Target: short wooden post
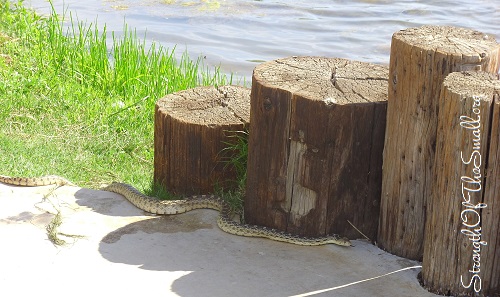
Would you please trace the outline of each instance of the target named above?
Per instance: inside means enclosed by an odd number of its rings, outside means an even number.
[[[212,193],[215,185],[226,186],[235,179],[234,170],[228,170],[223,162],[224,153],[230,153],[224,150],[235,138],[230,136],[233,131],[242,131],[249,123],[250,101],[250,90],[242,87],[233,86],[216,87],[199,87],[167,95],[157,102],[155,111],[154,168],[154,181],[173,193],[187,195]]]
[[[248,223],[271,227],[305,236],[318,236],[335,233],[354,238],[362,237],[347,221],[351,222],[366,235],[374,239],[377,230],[381,177],[381,162],[385,124],[387,81],[388,68],[382,66],[333,58],[307,57],[291,57],[261,64],[254,69],[251,97],[251,117],[247,179],[247,189],[245,201],[245,218]]]
[[[495,76],[482,72],[459,72],[448,75],[444,81],[438,105],[439,111],[434,169],[434,179],[431,198],[428,202],[422,271],[421,276],[423,285],[433,293],[457,296],[497,296],[500,291],[500,179],[498,173],[500,169],[499,127],[500,104],[498,97],[500,93],[500,82]]]
[[[469,70],[482,70],[489,73],[498,72],[500,47],[494,38],[483,33],[467,29],[442,26],[424,26],[400,31],[393,35],[391,49],[386,137],[384,148],[381,211],[378,238],[378,245],[392,253],[409,259],[422,260],[424,229],[427,205],[433,178],[432,171],[434,159],[438,113],[437,100],[443,80],[451,72]]]

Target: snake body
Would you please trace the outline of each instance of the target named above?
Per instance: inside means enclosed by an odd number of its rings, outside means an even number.
[[[130,185],[123,183],[113,182],[113,183],[101,189],[102,190],[116,193],[122,195],[134,205],[144,211],[155,214],[170,215],[184,213],[196,209],[213,209],[219,211],[217,222],[220,229],[231,234],[249,237],[256,237],[267,238],[272,240],[300,245],[313,246],[329,244],[334,244],[342,246],[350,246],[351,244],[348,239],[335,234],[316,238],[302,237],[274,229],[264,227],[255,225],[237,223],[230,218],[230,207],[224,200],[217,196],[213,195],[199,195],[190,197],[184,200],[161,200],[145,195]],[[22,186],[41,186],[54,184],[59,185],[73,185],[68,179],[53,175],[35,178],[12,177],[0,175],[0,182],[7,184]]]
[[[0,175],[0,182],[2,183],[20,186],[24,186],[28,187],[52,185],[54,184],[60,186],[65,185],[76,186],[72,182],[62,177],[55,175],[49,175],[41,177],[32,178],[24,177],[12,177],[8,176]]]

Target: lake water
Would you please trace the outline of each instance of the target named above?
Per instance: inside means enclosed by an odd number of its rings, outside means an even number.
[[[105,22],[109,31],[121,32],[125,21],[130,28],[137,28],[138,36],[143,37],[145,32],[148,41],[155,41],[170,49],[176,46],[179,54],[186,49],[193,58],[204,56],[206,66],[220,65],[223,72],[232,72],[237,76],[250,80],[253,68],[261,62],[294,55],[306,55],[336,57],[375,63],[388,64],[391,37],[394,32],[409,27],[420,26],[426,24],[459,26],[473,29],[495,36],[500,42],[500,0],[438,1],[415,0],[409,1],[367,0],[350,1],[336,0],[295,1],[193,0],[85,0],[53,0],[57,13],[63,13],[63,5],[81,20],[98,23],[101,27]],[[50,12],[50,4],[44,0],[26,0],[25,4],[44,14]]]

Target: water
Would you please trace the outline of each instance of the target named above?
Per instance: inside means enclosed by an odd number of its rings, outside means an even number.
[[[261,62],[294,55],[306,55],[336,57],[375,63],[388,64],[391,37],[393,33],[404,28],[425,25],[449,25],[470,28],[495,36],[500,42],[500,0],[424,1],[359,0],[355,1],[331,0],[298,1],[190,0],[106,0],[64,0],[64,6],[81,20],[107,25],[108,31],[122,32],[124,21],[132,28],[136,28],[139,36],[146,34],[148,41],[155,41],[170,49],[176,46],[179,53],[186,49],[193,58],[203,55],[207,66],[220,65],[223,72],[230,72],[249,81],[253,68]],[[44,0],[31,0],[24,2],[41,13],[50,13],[50,4]],[[53,0],[57,13],[63,12],[63,1]]]

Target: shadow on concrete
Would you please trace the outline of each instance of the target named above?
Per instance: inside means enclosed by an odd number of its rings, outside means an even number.
[[[332,245],[317,247],[304,247],[264,239],[236,236],[225,233],[218,228],[216,222],[217,212],[212,210],[196,210],[185,214],[168,216],[155,216],[144,213],[119,195],[113,193],[70,187],[64,187],[51,194],[49,201],[43,199],[50,193],[51,187],[19,188],[0,185],[0,231],[5,241],[5,255],[20,255],[3,259],[4,274],[0,269],[0,280],[3,290],[31,290],[34,294],[43,286],[57,278],[57,284],[65,285],[64,296],[70,290],[79,289],[83,295],[90,296],[108,291],[105,295],[119,294],[123,295],[158,294],[164,296],[289,296],[340,286],[386,274],[419,263],[393,256],[366,242],[354,241],[355,246],[349,248]],[[419,270],[408,270],[385,277],[329,291],[318,296],[435,296],[421,288],[416,277]],[[66,246],[57,248],[48,241],[45,228],[55,210],[61,210],[63,223],[59,231],[69,234],[81,235]],[[26,279],[37,284],[30,286],[24,286]]]
[[[74,195],[78,205],[89,208],[98,213],[109,216],[117,216],[122,217],[127,216],[136,216],[140,215],[155,216],[137,208],[122,196],[118,194],[110,192],[90,189],[80,188]]]

